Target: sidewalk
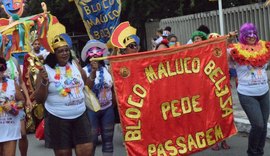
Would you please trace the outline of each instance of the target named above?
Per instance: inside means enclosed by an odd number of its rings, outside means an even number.
[[[249,133],[250,127],[250,123],[247,117],[240,104],[237,93],[235,86],[235,82],[233,81],[231,81],[232,87],[232,96],[233,102],[234,116],[235,124],[237,127],[239,132],[245,132]],[[268,121],[267,138],[269,138],[270,140],[270,117]]]

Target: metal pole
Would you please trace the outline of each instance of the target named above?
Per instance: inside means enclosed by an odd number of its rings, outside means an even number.
[[[222,4],[222,0],[218,0],[219,11],[219,15],[220,29],[221,35],[224,35],[224,23],[223,19]]]

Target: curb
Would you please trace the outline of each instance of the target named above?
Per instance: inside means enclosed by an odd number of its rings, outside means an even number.
[[[238,118],[234,118],[234,121],[237,128],[239,132],[244,132],[249,133],[249,131],[251,127],[250,122],[246,119]],[[268,122],[267,129],[267,138],[270,139],[270,126]]]

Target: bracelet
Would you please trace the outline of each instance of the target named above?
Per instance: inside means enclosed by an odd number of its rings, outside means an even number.
[[[47,86],[49,84],[48,80],[45,85],[42,80],[41,83],[43,86]]]
[[[92,78],[91,75],[89,77],[90,81],[94,81],[95,79],[96,78]]]

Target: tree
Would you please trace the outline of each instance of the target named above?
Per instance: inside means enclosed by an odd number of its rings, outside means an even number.
[[[146,0],[122,0],[122,6],[121,21],[130,21],[131,25],[137,28],[139,37],[142,39],[142,43],[144,43],[145,33],[146,35],[144,26],[147,21],[151,19],[161,19],[196,13],[201,12],[209,11],[218,9],[218,5],[217,2],[211,2],[208,0]],[[66,0],[45,0],[45,2],[48,6],[48,10],[54,15],[58,17],[59,21],[66,26],[67,32],[78,32],[82,33],[87,34],[80,16],[78,11],[74,2],[71,3]],[[26,2],[27,5],[26,9],[25,16],[31,15],[42,12],[40,4],[43,0],[34,0]],[[223,8],[232,7],[242,5],[246,5],[252,3],[263,2],[266,0],[223,0]],[[145,50],[143,45],[142,50]]]
[[[84,25],[76,6],[75,3],[71,3],[67,1],[69,0],[45,0],[46,5],[47,3],[48,12],[49,10],[51,14],[57,17],[60,22],[61,23],[66,26],[67,33],[68,32],[73,32],[86,33],[86,30],[81,28],[84,28]],[[40,13],[42,12],[41,3],[42,2],[44,2],[44,0],[36,0],[32,1],[27,1],[26,3],[25,16],[29,16],[35,14]]]

